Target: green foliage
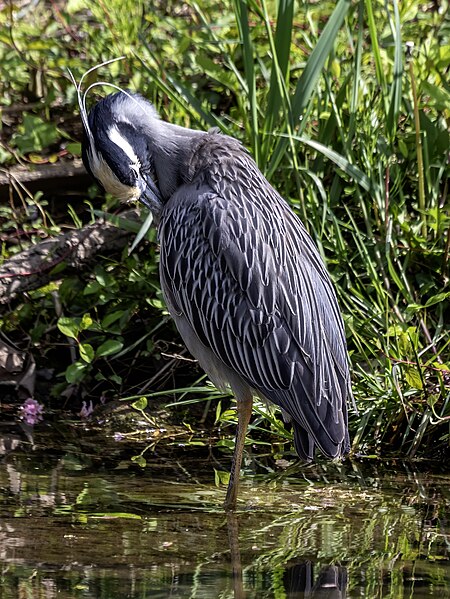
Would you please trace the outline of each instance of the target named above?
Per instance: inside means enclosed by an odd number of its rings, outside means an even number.
[[[448,203],[450,91],[446,77],[450,53],[447,1],[437,10],[411,2],[367,0],[296,4],[291,0],[270,3],[265,0],[234,0],[226,5],[192,0],[178,7],[174,4],[118,3],[90,3],[80,0],[67,3],[57,16],[42,5],[24,22],[13,7],[0,14],[0,98],[5,106],[21,100],[38,100],[38,105],[22,115],[0,153],[0,160],[10,160],[14,153],[40,152],[44,156],[58,144],[77,153],[73,132],[53,117],[58,104],[71,114],[75,109],[75,92],[65,73],[68,66],[77,77],[96,63],[124,54],[126,59],[103,68],[99,78],[140,91],[154,102],[164,118],[185,126],[218,128],[241,139],[251,150],[261,169],[300,215],[325,257],[344,312],[359,416],[352,412],[351,427],[355,450],[376,453],[392,449],[413,456],[421,447],[435,450],[447,446],[450,438],[445,423],[450,414],[449,301],[450,212]],[[94,380],[113,390],[121,389],[120,361],[142,351],[150,357],[157,335],[129,335],[135,321],[158,335],[163,306],[157,292],[155,245],[147,258],[148,221],[136,239],[131,256],[105,260],[86,276],[66,278],[57,289],[65,310],[59,319],[54,315],[49,290],[41,290],[3,319],[7,330],[27,329],[34,344],[48,344],[48,329],[55,325],[74,355],[71,364],[64,363],[65,383],[92,385]],[[277,417],[259,407],[251,440],[281,443],[288,437]],[[55,229],[41,201],[41,224],[50,235]],[[221,426],[232,417],[227,405],[215,415]],[[2,227],[18,218],[1,208]],[[116,205],[107,199],[105,210],[112,212]],[[6,247],[4,258],[17,249]]]
[[[11,145],[16,146],[20,153],[23,154],[34,152],[40,152],[44,149],[46,149],[60,139],[60,133],[51,123],[47,123],[42,119],[36,116],[24,112],[22,124],[18,128],[17,132],[11,137]]]

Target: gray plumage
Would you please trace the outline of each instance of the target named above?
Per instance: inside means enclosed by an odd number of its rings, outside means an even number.
[[[317,249],[298,217],[264,177],[249,154],[237,140],[217,133],[192,131],[160,121],[149,103],[139,96],[120,93],[108,97],[94,107],[89,116],[89,125],[93,141],[85,143],[84,159],[87,166],[106,188],[111,187],[103,170],[95,172],[91,157],[95,152],[109,167],[113,176],[122,183],[121,169],[136,156],[141,170],[148,174],[124,183],[130,190],[129,197],[140,199],[151,206],[159,225],[161,287],[170,312],[187,346],[218,387],[230,385],[238,400],[256,393],[279,406],[293,425],[296,451],[305,460],[313,459],[315,446],[331,459],[340,456],[349,450],[346,401],[350,393],[350,377],[344,329],[333,286]],[[150,176],[153,187],[146,197],[143,184]],[[123,152],[120,136],[133,148]]]
[[[171,313],[185,332],[184,340],[206,370],[212,357],[203,363],[202,356],[208,350],[253,389],[283,409],[293,420],[297,452],[305,459],[312,459],[315,443],[329,458],[341,455],[346,448],[346,398],[349,380],[344,332],[333,289],[317,250],[302,224],[285,202],[262,175],[251,158],[236,140],[217,134],[208,134],[191,144],[190,161],[186,166],[188,183],[181,185],[165,204],[159,228],[161,251],[161,284]],[[226,381],[216,376],[214,382],[222,388]]]

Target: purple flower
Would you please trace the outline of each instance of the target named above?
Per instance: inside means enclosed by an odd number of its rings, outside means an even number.
[[[81,418],[86,419],[93,413],[93,406],[92,399],[89,404],[88,406],[84,400],[82,403],[82,407],[80,412],[79,415]]]
[[[37,423],[43,420],[43,406],[39,402],[32,398],[27,398],[19,409],[19,415],[20,419],[24,421],[27,425],[33,426]]]

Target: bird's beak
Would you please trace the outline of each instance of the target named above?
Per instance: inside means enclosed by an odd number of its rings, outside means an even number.
[[[139,182],[139,186],[141,190],[141,194],[138,200],[147,207],[155,216],[159,215],[161,211],[163,206],[163,202],[161,194],[151,177],[141,178]]]

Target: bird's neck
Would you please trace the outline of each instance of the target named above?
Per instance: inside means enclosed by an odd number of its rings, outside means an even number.
[[[189,170],[188,165],[192,152],[192,145],[202,136],[207,134],[202,131],[197,131],[160,121],[159,120],[157,129],[154,134],[150,137],[150,147],[153,158],[156,173],[158,181],[158,186],[164,200],[168,200],[178,187],[186,183]]]

